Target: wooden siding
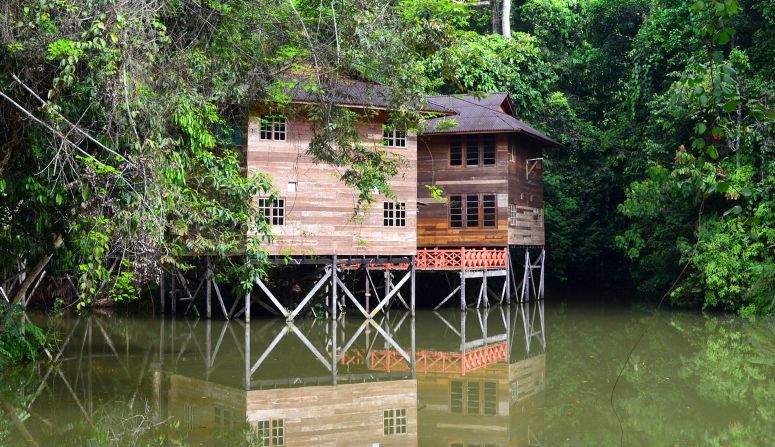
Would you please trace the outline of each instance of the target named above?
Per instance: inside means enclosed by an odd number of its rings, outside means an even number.
[[[535,143],[523,137],[516,136],[517,152],[515,161],[510,161],[508,152],[509,134],[496,134],[496,165],[480,167],[449,166],[450,135],[439,135],[420,137],[417,150],[418,182],[418,201],[424,204],[419,210],[417,225],[417,246],[421,248],[486,247],[503,247],[507,245],[544,245],[543,204],[543,186],[542,163],[537,163],[527,177],[527,160],[541,157],[542,151]],[[496,194],[497,212],[497,227],[487,228],[450,228],[448,203],[441,203],[432,199],[426,186],[434,183],[443,190],[444,196],[491,193]],[[516,226],[509,226],[509,204],[517,205],[518,217]]]
[[[377,444],[383,446],[408,446],[417,445],[417,382],[413,380],[394,381],[318,386],[299,388],[247,391],[247,420],[254,425],[261,420],[284,419],[285,446],[369,446]],[[406,409],[406,434],[385,435],[383,429],[383,411],[393,409]]]
[[[529,140],[517,137],[516,142],[517,146],[516,161],[509,163],[509,203],[516,204],[518,212],[517,227],[509,226],[508,245],[544,245],[545,241],[543,208],[544,210],[543,185],[543,162],[536,163],[528,176],[528,160],[542,157],[542,150]]]
[[[418,416],[418,439],[421,446],[480,445],[529,445],[529,433],[543,433],[542,405],[534,405],[543,398],[544,385],[545,355],[540,355],[510,364],[500,363],[460,376],[433,374],[418,375],[418,404],[421,409]],[[463,382],[463,394],[467,394],[469,383],[477,383],[481,394],[485,382],[496,382],[495,414],[483,414],[484,400],[479,401],[480,414],[468,414],[464,401],[462,412],[452,412],[452,382]],[[512,385],[516,382],[517,389],[516,400],[512,394]]]
[[[383,222],[383,202],[388,199],[380,195],[373,208],[367,211],[363,219],[352,219],[358,194],[338,179],[342,169],[325,164],[317,164],[306,154],[312,135],[310,123],[303,118],[288,118],[286,141],[265,141],[259,139],[260,111],[255,111],[248,122],[247,164],[249,171],[258,171],[269,175],[285,202],[285,224],[274,226],[276,239],[266,246],[271,255],[413,255],[416,249],[417,184],[416,173],[416,135],[408,134],[405,148],[385,148],[400,155],[407,160],[402,175],[392,179],[391,185],[399,200],[406,203],[406,227],[384,227]],[[387,115],[379,114],[357,125],[365,143],[382,149],[382,127]],[[296,182],[297,192],[288,192],[288,182]]]
[[[506,167],[508,163],[508,142],[506,134],[496,134],[496,165],[476,167],[450,166],[449,159],[450,135],[421,137],[418,143],[418,201],[426,204],[419,209],[417,229],[417,247],[429,248],[438,247],[503,247],[507,245],[508,231],[508,184],[506,176]],[[497,226],[489,228],[475,227],[450,228],[448,220],[448,203],[441,203],[430,197],[430,193],[426,186],[434,183],[443,190],[444,197],[455,195],[496,193],[496,210]]]

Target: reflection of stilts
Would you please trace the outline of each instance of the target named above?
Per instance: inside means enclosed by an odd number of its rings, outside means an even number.
[[[546,349],[546,343],[544,327],[544,302],[541,300],[532,303],[526,302],[520,303],[518,310],[514,317],[514,326],[517,326],[517,318],[521,315],[522,322],[522,326],[524,330],[525,348],[527,354],[530,354],[532,342],[533,338],[537,338],[542,351]],[[539,320],[539,325],[536,327],[536,316]],[[514,335],[512,332],[512,339]]]
[[[277,333],[254,363],[250,354],[251,348],[250,324],[246,324],[245,351],[245,384],[247,390],[271,386],[278,386],[284,384],[290,380],[296,385],[303,384],[350,382],[377,378],[372,372],[366,375],[352,373],[344,374],[338,373],[338,364],[349,364],[345,357],[347,353],[358,341],[362,335],[366,335],[367,352],[371,352],[378,337],[370,338],[370,329],[375,330],[392,350],[396,351],[402,360],[411,366],[413,356],[406,352],[401,345],[397,342],[392,333],[400,328],[407,319],[408,312],[395,324],[391,324],[389,314],[384,315],[379,323],[372,319],[364,320],[349,338],[343,336],[344,320],[332,320],[327,323],[325,342],[326,349],[320,349],[291,321],[287,321]],[[281,342],[289,333],[293,333],[296,337],[330,374],[328,377],[297,377],[292,379],[274,380],[257,380],[253,378]],[[414,352],[414,333],[412,329],[412,352]],[[340,340],[347,340],[344,344],[340,346]]]

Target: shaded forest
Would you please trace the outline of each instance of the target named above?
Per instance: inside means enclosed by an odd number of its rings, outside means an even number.
[[[157,282],[161,267],[186,268],[186,253],[206,253],[214,257],[217,273],[247,289],[264,270],[262,245],[271,237],[271,227],[249,201],[258,193],[272,194],[273,186],[265,176],[245,177],[241,152],[224,130],[241,126],[255,101],[288,102],[284,92],[290,77],[303,73],[307,89],[320,93],[321,101],[312,109],[317,135],[308,151],[319,160],[341,167],[367,207],[373,190],[387,191],[398,166],[358,142],[354,114],[323,100],[325,91],[345,76],[390,86],[394,119],[419,127],[425,94],[510,91],[519,117],[566,145],[547,154],[545,162],[547,251],[550,281],[565,284],[628,285],[657,300],[666,290],[673,305],[760,314],[775,310],[775,269],[773,108],[775,39],[775,3],[771,0],[545,0],[474,2],[439,0],[290,1],[194,0],[115,1],[7,0],[0,7],[0,277],[12,303],[40,302],[81,308],[105,301],[132,301]]]

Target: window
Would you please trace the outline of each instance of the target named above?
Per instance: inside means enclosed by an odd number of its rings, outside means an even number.
[[[463,413],[463,389],[464,383],[461,381],[452,380],[450,384],[450,411],[453,413]]]
[[[495,194],[484,194],[482,197],[482,201],[483,227],[497,227],[497,215],[496,198]]]
[[[385,123],[383,126],[383,145],[390,147],[406,147],[406,130],[399,130],[390,123]]]
[[[387,227],[406,227],[406,206],[405,202],[395,203],[397,202],[384,202],[383,207],[383,225]]]
[[[479,166],[479,135],[468,135],[466,140],[466,166]]]
[[[517,160],[517,151],[516,136],[512,134],[509,137],[508,147],[509,157],[509,161],[512,162],[516,162]]]
[[[449,228],[476,227],[486,227],[490,228],[497,227],[497,198],[496,194],[484,194],[480,195],[451,195],[449,198]]]
[[[510,386],[511,390],[511,400],[514,401],[518,400],[519,394],[518,386],[518,382],[514,381],[515,382],[511,382]]]
[[[456,380],[450,381],[450,412],[460,414],[470,414],[497,415],[497,382],[491,381],[471,381],[467,382]]]
[[[541,209],[534,209],[533,214],[534,219],[534,223],[540,228],[544,226],[544,221],[543,210]]]
[[[184,426],[187,431],[194,431],[196,424],[195,412],[194,407],[188,404],[184,404],[183,409],[184,413],[183,418]]]
[[[267,221],[272,225],[284,225],[285,213],[284,199],[258,198],[258,209]]]
[[[450,166],[462,166],[463,162],[462,147],[462,138],[459,136],[450,136]]]
[[[215,425],[218,427],[228,428],[232,428],[237,426],[237,416],[235,411],[231,409],[226,408],[219,406],[214,406],[214,413]]]
[[[495,382],[483,382],[483,415],[496,415],[497,411],[497,386]]]
[[[463,211],[462,196],[458,195],[453,195],[449,197],[449,224],[451,228],[459,228],[463,227]]]
[[[475,227],[479,226],[479,195],[467,195],[466,198],[466,227]]]
[[[478,382],[469,382],[467,389],[467,396],[466,409],[468,414],[479,414],[480,410],[480,391]]]
[[[293,193],[297,192],[297,182],[288,182],[288,184],[287,188],[288,192],[293,192]]]
[[[494,134],[487,134],[483,136],[482,160],[482,164],[486,166],[489,165],[496,165],[496,142]]]
[[[509,204],[509,226],[517,226],[518,213],[517,206],[516,204]]]
[[[389,410],[384,410],[383,415],[383,431],[384,435],[405,434],[407,429],[406,409],[393,409]]]
[[[286,118],[282,115],[273,115],[265,114],[260,116],[260,140],[286,140]]]
[[[273,419],[271,420],[263,420],[257,421],[256,428],[256,433],[263,446],[280,446],[284,445],[284,419]]]

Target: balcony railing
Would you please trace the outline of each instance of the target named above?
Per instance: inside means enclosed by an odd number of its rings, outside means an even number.
[[[416,257],[416,268],[420,270],[446,270],[479,269],[507,268],[508,249],[472,249],[462,248],[460,249],[418,249]]]

